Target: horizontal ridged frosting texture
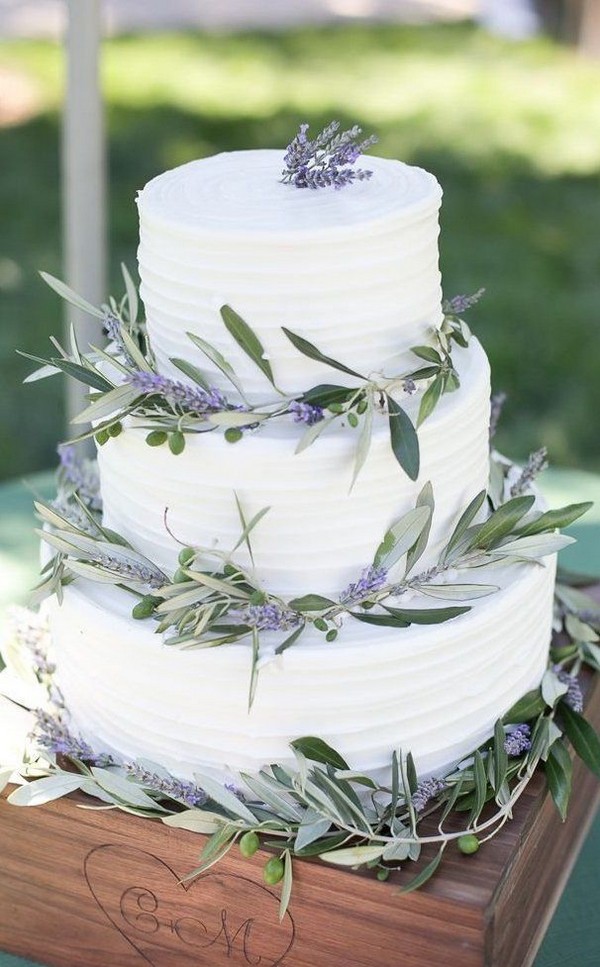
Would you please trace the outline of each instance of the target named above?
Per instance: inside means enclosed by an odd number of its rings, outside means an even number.
[[[458,391],[444,396],[431,416],[420,426],[421,472],[417,482],[410,481],[391,452],[387,417],[377,415],[370,453],[351,492],[352,469],[359,430],[348,427],[326,430],[310,448],[296,455],[295,448],[303,430],[287,417],[265,426],[233,445],[225,441],[221,430],[188,436],[184,452],[174,457],[166,446],[151,448],[145,443],[146,430],[127,423],[124,432],[98,449],[105,524],[123,535],[133,546],[171,573],[175,569],[179,543],[213,547],[226,552],[236,545],[242,528],[234,499],[237,493],[248,521],[265,506],[271,508],[251,534],[257,574],[271,592],[290,596],[310,592],[332,594],[339,592],[369,564],[386,530],[399,516],[411,509],[425,481],[432,482],[436,507],[426,564],[448,537],[453,523],[472,497],[487,485],[489,466],[489,366],[482,348],[475,339],[468,351],[455,350],[462,383]],[[235,559],[249,567],[248,550],[240,546]],[[404,405],[415,411],[419,401],[408,397]]]
[[[265,763],[290,761],[289,741],[304,734],[318,735],[338,749],[354,768],[376,771],[389,765],[393,749],[412,750],[420,774],[440,770],[463,757],[491,734],[495,720],[542,678],[550,636],[555,559],[519,567],[503,576],[497,569],[477,579],[506,585],[499,592],[475,602],[471,612],[444,624],[396,629],[370,628],[348,619],[338,641],[328,644],[315,632],[261,668],[253,708],[247,709],[251,648],[239,644],[205,650],[180,650],[163,644],[150,621],[136,623],[128,616],[129,598],[117,592],[82,583],[66,588],[62,607],[53,599],[50,606],[58,682],[77,726],[100,747],[113,749],[127,757],[146,756],[185,776],[204,768],[255,771]]]
[[[411,345],[426,341],[441,319],[437,239],[441,189],[431,173],[393,160],[369,158],[373,179],[352,184],[340,191],[300,189],[280,182],[284,154],[278,151],[262,150],[222,154],[187,164],[153,178],[138,196],[140,223],[139,270],[150,339],[160,370],[169,375],[177,372],[169,358],[187,358],[202,366],[217,387],[231,389],[220,373],[192,344],[185,333],[194,332],[217,347],[231,362],[251,398],[261,398],[271,387],[223,327],[218,310],[226,302],[245,318],[261,339],[279,385],[287,392],[298,393],[319,382],[331,380],[331,370],[297,353],[281,331],[283,325],[314,342],[326,353],[367,375],[399,360]]]

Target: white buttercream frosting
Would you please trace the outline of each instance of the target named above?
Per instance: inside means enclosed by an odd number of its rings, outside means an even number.
[[[348,619],[339,638],[331,644],[310,630],[295,646],[261,667],[254,704],[249,712],[250,647],[240,644],[205,650],[182,650],[163,644],[151,621],[135,622],[129,616],[131,599],[124,593],[82,583],[65,589],[64,605],[50,604],[58,683],[77,727],[97,745],[131,757],[141,756],[157,760],[183,776],[205,769],[254,771],[267,763],[290,761],[289,741],[305,734],[319,735],[339,750],[354,768],[376,770],[388,767],[394,747],[413,752],[419,773],[436,772],[459,760],[492,733],[494,723],[519,697],[539,683],[546,664],[551,621],[554,559],[544,565],[527,565],[476,576],[478,581],[504,584],[502,589],[475,602],[471,612],[443,624],[395,629],[373,628]]]
[[[475,494],[486,487],[489,469],[489,365],[481,347],[475,340],[470,349],[454,352],[461,377],[461,389],[443,397],[433,414],[420,426],[421,473],[416,483],[407,478],[391,451],[387,416],[377,415],[370,453],[353,489],[349,492],[359,430],[348,426],[327,430],[305,452],[294,453],[303,430],[287,418],[271,422],[235,444],[228,443],[220,430],[187,437],[185,451],[175,457],[166,446],[151,448],[144,442],[148,430],[131,426],[98,450],[105,523],[168,572],[175,570],[180,544],[214,546],[225,553],[235,546],[242,530],[235,500],[236,492],[248,521],[265,506],[270,508],[251,535],[258,577],[271,592],[292,596],[312,591],[329,595],[340,591],[369,564],[388,526],[413,507],[424,482],[432,482],[436,504],[426,563],[434,560],[459,513]],[[415,420],[419,395],[402,401]],[[251,564],[246,547],[240,547],[235,558],[246,566]]]
[[[315,343],[322,351],[367,375],[388,363],[399,365],[399,358],[412,345],[429,340],[431,329],[441,323],[437,238],[441,188],[427,171],[391,160],[368,157],[373,179],[349,185],[341,191],[300,189],[279,182],[284,154],[278,151],[249,151],[222,154],[185,165],[154,178],[138,196],[140,223],[139,269],[151,343],[161,372],[173,375],[178,372],[169,359],[175,357],[190,359],[203,368],[217,387],[231,389],[219,371],[189,342],[186,332],[196,333],[217,347],[231,362],[251,398],[261,397],[270,388],[266,379],[225,330],[218,309],[228,302],[253,328],[261,340],[282,390],[296,394],[319,382],[331,381],[332,370],[299,354],[281,331],[283,325]]]
[[[499,583],[500,591],[474,602],[471,612],[441,625],[382,628],[347,619],[338,640],[329,644],[312,627],[284,654],[276,658],[265,639],[254,705],[247,710],[252,651],[246,642],[207,650],[165,645],[151,620],[136,622],[130,615],[132,601],[124,592],[79,581],[65,588],[64,602],[48,602],[59,684],[76,725],[91,742],[126,757],[148,757],[187,777],[197,770],[254,771],[266,763],[290,760],[289,741],[304,734],[320,735],[360,770],[386,770],[393,749],[412,750],[420,773],[439,772],[488,738],[498,717],[542,678],[550,636],[555,561],[476,573],[479,583]],[[216,387],[230,391],[220,372],[191,345],[187,331],[201,336],[228,357],[252,400],[272,399],[274,390],[223,327],[218,307],[229,302],[258,333],[282,390],[296,395],[319,383],[353,380],[299,354],[281,332],[286,325],[361,374],[405,372],[409,346],[428,341],[441,320],[437,238],[441,191],[433,175],[395,161],[368,157],[374,178],[337,191],[308,191],[281,184],[282,151],[252,151],[218,156],[186,165],[153,179],[139,195],[140,232],[139,265],[150,340],[161,373],[180,376],[170,357],[182,357],[199,365]],[[232,548],[241,533],[234,491],[249,518],[267,505],[271,509],[251,534],[257,574],[271,592],[289,596],[311,592],[334,596],[361,574],[390,524],[412,507],[425,481],[432,482],[436,504],[429,547],[419,566],[433,563],[457,516],[488,480],[489,366],[476,339],[467,350],[454,350],[461,388],[443,398],[419,430],[422,473],[412,483],[393,459],[386,417],[377,415],[371,449],[353,490],[348,492],[358,431],[343,425],[325,432],[308,451],[293,453],[301,430],[288,419],[275,420],[231,446],[220,431],[188,436],[181,455],[145,444],[146,427],[132,419],[99,452],[105,522],[170,573],[175,568],[179,543]],[[419,398],[402,400],[415,421]],[[249,564],[244,546],[235,555]]]

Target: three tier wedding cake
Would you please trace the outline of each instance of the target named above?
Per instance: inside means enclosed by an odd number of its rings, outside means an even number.
[[[252,653],[247,640],[217,648],[170,649],[151,622],[132,619],[130,601],[117,591],[78,580],[50,610],[59,684],[77,727],[99,747],[154,759],[187,776],[204,767],[250,771],[289,758],[289,741],[308,733],[324,737],[360,770],[387,766],[394,746],[412,750],[419,773],[430,773],[458,760],[490,734],[496,719],[540,681],[546,664],[551,624],[554,560],[477,574],[477,583],[501,589],[471,603],[471,610],[445,624],[380,627],[347,619],[332,643],[310,624],[294,646],[275,656],[272,649],[285,634],[267,630],[262,634],[258,681],[252,707],[247,706]],[[222,325],[219,308],[229,302],[254,329],[280,387],[291,397],[332,381],[332,368],[299,353],[282,332],[284,326],[317,344],[320,350],[369,378],[410,370],[410,346],[432,343],[442,318],[437,239],[441,191],[433,175],[393,160],[370,158],[373,177],[340,190],[302,191],[280,182],[282,152],[265,150],[224,154],[191,163],[153,179],[139,195],[140,233],[139,266],[149,342],[160,374],[179,380],[173,359],[187,359],[201,368],[211,386],[231,396],[226,376],[190,342],[188,332],[201,336],[228,359],[252,404],[274,398],[273,386]],[[420,471],[413,481],[394,460],[386,416],[375,412],[371,448],[350,491],[357,433],[343,418],[308,449],[295,453],[300,429],[292,416],[255,428],[233,446],[220,431],[189,435],[183,453],[147,446],[144,420],[129,420],[121,434],[98,449],[104,523],[171,576],[182,544],[231,551],[240,533],[236,494],[248,519],[269,508],[251,535],[257,579],[272,593],[290,600],[316,591],[334,601],[363,574],[391,524],[412,509],[425,482],[430,481],[435,504],[427,548],[418,571],[434,566],[462,511],[487,484],[489,473],[489,365],[478,341],[453,350],[461,387],[445,395],[419,430]],[[415,421],[420,394],[400,390],[402,405]],[[439,599],[408,591],[397,602],[422,607]],[[247,547],[240,547],[237,558],[245,568],[252,565]],[[354,378],[344,373],[332,382],[351,385]]]
[[[485,825],[501,827],[540,759],[552,759],[555,779],[564,765],[554,713],[561,706],[567,732],[582,706],[572,662],[590,661],[584,634],[554,666],[549,660],[557,550],[570,541],[556,532],[586,510],[586,504],[547,512],[531,483],[544,458],[538,454],[521,470],[490,450],[490,373],[486,354],[462,318],[477,296],[442,301],[438,263],[440,188],[432,173],[396,161],[370,156],[368,171],[353,166],[370,143],[334,124],[310,141],[305,124],[287,149],[233,152],[195,161],[156,177],[139,193],[140,241],[138,260],[146,319],[139,322],[137,290],[126,270],[124,299],[94,308],[54,278],[46,279],[60,294],[103,321],[109,346],[83,351],[76,334],[35,376],[62,371],[89,386],[89,405],[76,421],[98,443],[98,463],[76,461],[71,448],[62,449],[59,498],[39,505],[45,561],[39,592],[50,639],[48,657],[33,649],[39,680],[49,687],[55,710],[38,712],[38,747],[51,757],[45,798],[65,793],[61,754],[80,770],[79,788],[112,804],[213,833],[217,853],[242,835],[255,837],[265,824],[286,839],[285,861],[310,849],[332,862],[380,865],[418,857],[420,814],[429,800],[451,807],[469,799],[465,852],[476,848],[479,815],[491,797],[499,810]],[[564,593],[559,616],[573,637],[576,604]],[[35,782],[11,795],[20,805],[30,803]],[[437,835],[442,853],[448,839],[441,822]]]

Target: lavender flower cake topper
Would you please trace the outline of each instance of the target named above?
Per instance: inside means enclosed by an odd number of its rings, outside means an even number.
[[[285,166],[282,173],[282,182],[292,184],[299,188],[309,188],[314,190],[324,187],[332,187],[337,190],[357,180],[367,180],[373,175],[373,171],[351,167],[361,154],[377,142],[378,138],[374,134],[361,141],[357,140],[363,130],[357,125],[343,132],[339,131],[340,121],[332,121],[312,141],[307,135],[309,125],[305,123],[301,124],[298,132],[287,148],[284,158]]]

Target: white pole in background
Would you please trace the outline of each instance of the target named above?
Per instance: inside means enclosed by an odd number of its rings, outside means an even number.
[[[67,0],[68,22],[66,41],[67,64],[63,124],[62,155],[63,247],[65,279],[72,288],[93,304],[98,305],[106,299],[106,176],[103,110],[99,78],[99,64],[101,29],[101,0]],[[80,345],[84,350],[90,342],[98,343],[100,333],[98,321],[69,304],[65,319],[74,323]],[[68,379],[67,414],[69,419],[84,408],[85,386]]]

